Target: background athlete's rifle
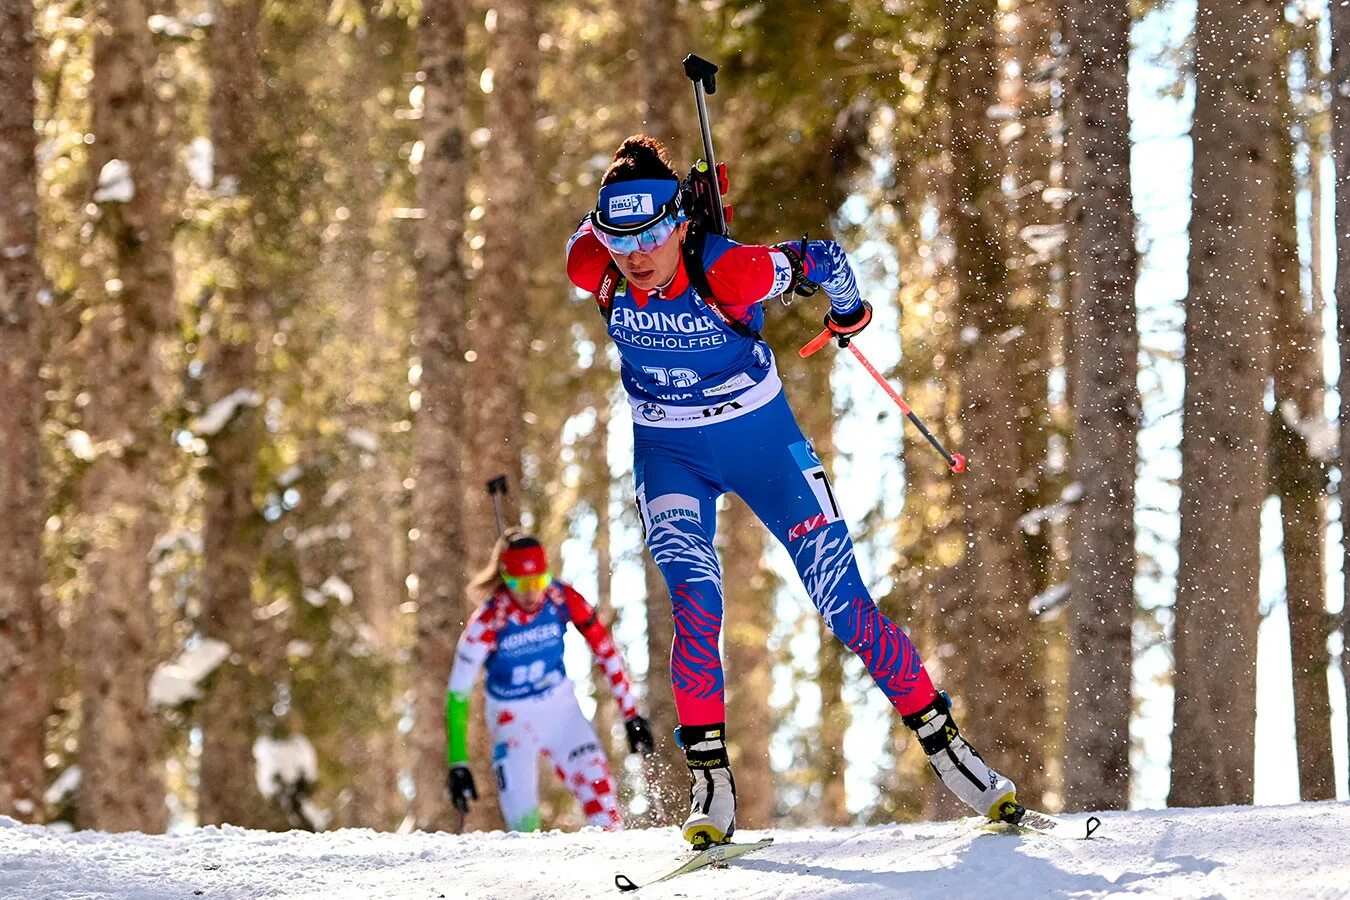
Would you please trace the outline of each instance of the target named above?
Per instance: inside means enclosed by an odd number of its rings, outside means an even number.
[[[508,491],[508,475],[502,474],[486,482],[486,489],[490,496],[493,508],[497,537],[501,537],[505,530],[502,514],[502,500]]]

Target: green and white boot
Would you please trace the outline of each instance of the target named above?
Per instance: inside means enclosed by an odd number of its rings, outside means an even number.
[[[1013,782],[990,767],[962,737],[951,714],[950,700],[945,692],[940,692],[927,707],[903,718],[904,724],[915,731],[933,769],[948,788],[977,813],[992,820],[1017,823],[1026,811],[1017,801]]]
[[[696,849],[728,842],[735,830],[736,794],[725,743],[725,725],[720,723],[706,726],[680,726],[679,742],[684,751],[691,776],[691,808],[682,830],[684,838]]]

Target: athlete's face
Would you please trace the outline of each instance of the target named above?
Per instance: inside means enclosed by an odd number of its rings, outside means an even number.
[[[522,589],[512,591],[512,595],[517,605],[525,612],[531,613],[539,609],[543,602],[546,588],[528,589]]]
[[[649,292],[670,282],[678,268],[680,257],[680,247],[687,233],[688,223],[680,223],[670,239],[650,252],[640,250],[621,255],[610,251],[611,255],[624,277],[634,286],[644,291]]]

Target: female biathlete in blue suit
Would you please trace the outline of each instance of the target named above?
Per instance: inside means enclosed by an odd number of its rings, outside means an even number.
[[[995,819],[1017,817],[1014,783],[991,769],[959,734],[945,696],[936,691],[913,644],[902,630],[880,613],[859,574],[849,533],[819,459],[793,418],[768,344],[759,338],[764,301],[808,281],[822,287],[832,302],[825,324],[843,344],[871,321],[871,307],[861,299],[845,254],[833,241],[793,242],[772,247],[739,244],[715,234],[706,235],[700,257],[710,296],[700,296],[681,255],[690,224],[681,203],[680,183],[662,143],[641,134],[623,142],[603,178],[597,206],[568,242],[567,264],[570,281],[597,297],[621,359],[621,378],[633,410],[636,493],[648,548],[671,590],[674,621],[671,673],[680,726],[679,737],[693,781],[691,809],[682,833],[694,846],[727,841],[735,829],[735,787],[727,754],[723,672],[717,646],[723,611],[722,577],[714,545],[716,500],[728,490],[737,493],[786,547],[813,602],[831,629],[860,659],[907,726],[915,729],[930,762],[945,784],[977,812]]]

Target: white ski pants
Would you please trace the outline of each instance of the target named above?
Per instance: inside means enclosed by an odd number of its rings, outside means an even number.
[[[552,762],[556,773],[577,800],[589,824],[611,830],[622,830],[614,783],[606,756],[591,725],[580,709],[571,680],[566,680],[543,695],[516,700],[487,699],[486,714],[492,737],[493,770],[496,778],[502,812],[508,828],[514,831],[539,830],[538,756],[542,753]]]

